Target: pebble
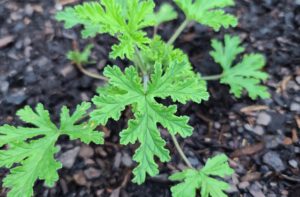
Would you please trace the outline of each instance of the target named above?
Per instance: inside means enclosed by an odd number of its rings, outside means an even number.
[[[300,86],[300,76],[298,76],[296,77],[296,81]],[[300,0],[299,1],[300,3]]]
[[[278,147],[279,146],[281,141],[282,141],[279,137],[271,135],[266,135],[262,137],[264,138],[263,139],[265,143],[266,148],[270,149],[274,149]]]
[[[265,197],[265,196],[261,189],[258,185],[259,184],[255,183],[251,185],[249,189],[249,191],[253,197]]]
[[[128,153],[124,153],[122,156],[121,161],[123,165],[127,167],[131,167],[133,164],[133,162],[129,154]]]
[[[188,159],[192,165],[192,166],[199,167],[201,163],[200,162],[196,157],[188,157]]]
[[[230,186],[230,187],[226,192],[230,194],[237,193],[238,191],[238,190],[237,186],[233,185]]]
[[[25,11],[24,9],[26,15],[28,16],[32,16],[32,15],[34,11],[31,5],[29,4],[28,3],[25,7]]]
[[[253,132],[258,135],[263,136],[265,133],[265,131],[263,127],[258,125],[253,128]]]
[[[85,158],[85,159],[90,158],[94,155],[94,151],[93,148],[89,147],[91,146],[84,145],[80,148],[79,155],[80,157]]]
[[[268,130],[273,131],[277,131],[283,129],[284,129],[284,125],[286,120],[286,116],[284,114],[276,113],[272,113],[270,114],[272,118],[271,119],[271,123],[268,124]]]
[[[286,167],[278,154],[279,153],[277,153],[273,151],[270,151],[266,153],[263,157],[263,162],[273,168],[276,172],[280,172],[286,169]]]
[[[116,169],[118,169],[120,166],[121,162],[122,154],[118,152],[115,157],[114,160],[113,168],[114,167]]]
[[[89,168],[85,170],[84,169],[84,173],[86,177],[86,178],[91,179],[97,178],[101,175],[101,171],[95,168],[91,167]]]
[[[296,112],[300,112],[300,104],[298,103],[293,102],[290,106],[290,110]]]
[[[289,162],[288,162],[290,166],[294,168],[298,168],[298,164],[296,160],[289,160]]]
[[[83,172],[81,171],[73,175],[73,178],[78,185],[85,186],[87,182],[87,181]]]
[[[246,181],[247,182],[243,182],[239,183],[238,188],[239,186],[239,189],[243,190],[247,189],[250,185],[250,183]]]
[[[75,162],[77,156],[80,150],[80,147],[76,147],[72,149],[65,152],[58,157],[58,160],[61,161],[61,162],[65,168],[70,168],[68,169],[72,168]]]
[[[38,81],[37,77],[33,71],[28,71],[30,72],[26,72],[24,78],[25,85],[26,84],[33,84]]]
[[[243,127],[245,127],[245,129],[254,133],[257,135],[261,136],[265,134],[265,131],[263,127],[259,125],[257,125],[254,127],[253,127],[248,124],[247,124]]]
[[[271,122],[271,117],[268,113],[262,112],[258,115],[257,120],[257,124],[260,125],[266,126],[270,124],[269,123]]]
[[[6,81],[0,81],[0,89],[1,93],[5,94],[8,90],[9,86],[9,83]]]
[[[15,105],[19,105],[23,103],[26,100],[27,96],[25,94],[24,90],[19,90],[16,92],[12,93],[8,95],[5,99],[7,103]]]

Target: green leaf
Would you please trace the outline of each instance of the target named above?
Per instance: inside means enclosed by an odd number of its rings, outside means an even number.
[[[244,88],[248,93],[251,99],[256,99],[260,97],[264,99],[271,97],[267,90],[267,87],[259,84],[268,78],[268,74],[260,70],[265,66],[266,62],[264,56],[260,54],[252,54],[244,55],[243,60],[234,66],[234,61],[239,54],[246,50],[240,46],[241,42],[238,36],[231,37],[231,36],[225,34],[225,40],[224,44],[216,40],[212,40],[212,46],[214,50],[210,54],[214,59],[216,63],[220,64],[223,69],[223,74],[221,79],[221,83],[230,85],[230,91],[235,97],[240,98],[242,95]]]
[[[84,65],[82,64],[92,63],[89,60],[90,54],[91,56],[91,51],[93,47],[93,46],[94,45],[90,44],[89,45],[85,47],[85,48],[82,52],[78,51],[69,51],[67,54],[67,58],[71,61],[77,64]]]
[[[93,36],[97,33],[107,33],[118,38],[120,42],[112,47],[113,50],[111,54],[112,59],[117,57],[124,58],[126,57],[132,59],[134,55],[134,47],[144,48],[150,39],[146,37],[146,33],[142,30],[143,28],[155,25],[155,20],[154,20],[146,16],[153,14],[155,4],[154,4],[152,0],[126,0],[122,1],[118,0],[101,0],[101,2],[88,2],[78,5],[73,8],[67,8],[63,11],[57,13],[56,19],[60,21],[65,21],[65,28],[71,28],[79,24],[84,26],[82,33],[84,37]]]
[[[234,173],[233,169],[231,169],[227,163],[228,159],[226,155],[222,154],[214,157],[214,158],[208,160],[205,166],[201,170],[191,169],[187,169],[181,172],[174,174],[168,178],[173,181],[182,181],[178,184],[171,188],[172,194],[173,197],[195,197],[197,189],[201,189],[201,197],[227,197],[227,195],[223,192],[231,187],[228,184],[224,182],[211,177],[212,176],[218,176],[223,178],[230,175]]]
[[[177,80],[190,71],[190,65],[185,62],[172,62],[169,69],[162,71],[162,64],[155,64],[155,69],[147,88],[142,85],[142,80],[133,66],[126,68],[124,73],[117,67],[106,67],[104,73],[109,80],[109,85],[97,91],[101,94],[92,100],[97,107],[97,109],[91,113],[92,120],[100,124],[106,124],[110,118],[117,120],[119,119],[123,110],[128,106],[132,107],[134,115],[134,119],[130,120],[128,124],[128,128],[124,130],[120,133],[121,139],[121,144],[126,144],[138,142],[141,143],[133,158],[139,165],[133,171],[135,177],[133,181],[139,184],[145,181],[146,174],[153,176],[158,174],[158,167],[154,159],[156,155],[163,163],[170,160],[169,152],[165,147],[166,142],[161,137],[157,124],[159,123],[171,133],[175,135],[177,133],[184,137],[192,135],[192,128],[187,124],[188,117],[175,115],[177,108],[176,106],[164,106],[156,101],[155,98],[165,98],[169,96],[175,101],[185,103],[190,100],[197,102],[208,99],[208,95],[205,84],[199,78],[196,74]]]
[[[186,54],[184,54],[182,50],[178,49],[174,49],[173,45],[166,44],[159,36],[155,36],[153,40],[149,43],[149,46],[141,51],[142,53],[143,58],[147,64],[149,68],[153,69],[153,65],[157,63],[163,64],[163,68],[164,70],[166,66],[170,65],[170,63],[175,61],[180,62],[186,61],[186,64],[190,64],[189,59]]]
[[[38,104],[35,111],[28,106],[18,111],[17,115],[25,122],[34,126],[35,127],[16,127],[5,125],[0,127],[0,146],[7,145],[7,150],[0,150],[0,167],[10,168],[10,172],[3,181],[4,187],[10,188],[8,195],[10,197],[28,197],[33,196],[33,186],[37,180],[44,180],[47,186],[52,187],[59,177],[57,172],[62,166],[54,157],[58,150],[55,144],[60,135],[69,135],[71,139],[79,139],[86,143],[93,142],[99,144],[103,143],[103,134],[93,130],[96,128],[95,123],[92,122],[79,124],[77,122],[84,118],[87,111],[90,107],[90,103],[83,103],[78,106],[74,113],[71,116],[67,107],[63,107],[61,115],[61,123],[59,129],[51,120],[49,114],[42,104]],[[15,163],[17,167],[12,167]]]
[[[174,8],[170,4],[166,3],[165,3],[161,5],[159,10],[157,12],[150,15],[148,15],[149,20],[153,20],[155,21],[155,25],[158,26],[163,23],[174,20],[175,19],[179,16],[178,15]]]
[[[186,16],[188,20],[191,20],[196,21],[202,24],[210,27],[217,31],[222,27],[227,28],[231,26],[233,27],[237,26],[238,22],[237,18],[234,15],[228,14],[222,9],[224,8],[235,5],[234,0],[174,0],[175,3],[182,9]]]

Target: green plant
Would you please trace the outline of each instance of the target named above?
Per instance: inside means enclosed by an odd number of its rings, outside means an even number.
[[[0,147],[6,145],[8,149],[0,151],[0,167],[11,168],[10,173],[3,181],[4,186],[11,189],[7,196],[11,197],[24,197],[33,195],[33,187],[36,180],[44,180],[46,185],[50,187],[58,180],[57,170],[61,168],[62,166],[54,157],[59,150],[55,145],[56,142],[61,135],[68,135],[71,140],[78,139],[85,143],[104,144],[103,134],[95,130],[97,126],[94,122],[90,121],[82,123],[78,123],[86,114],[91,105],[90,103],[84,103],[78,105],[74,113],[71,116],[67,107],[63,107],[60,116],[60,125],[58,128],[51,120],[48,111],[44,109],[43,104],[38,104],[34,111],[28,106],[18,111],[17,114],[21,120],[35,127],[15,127],[7,125],[0,127]],[[19,164],[16,166],[13,164]]]
[[[235,59],[239,54],[245,51],[245,48],[240,46],[241,42],[239,37],[235,36],[231,38],[229,35],[225,35],[224,45],[220,42],[216,40],[212,40],[212,46],[214,50],[210,53],[216,63],[220,64],[223,69],[223,73],[220,75],[221,79],[221,83],[228,84],[231,89],[230,91],[238,98],[240,98],[242,94],[243,89],[247,90],[248,94],[252,99],[256,99],[258,97],[265,98],[269,98],[270,96],[265,86],[259,85],[262,80],[266,80],[269,76],[264,72],[260,70],[265,66],[265,59],[263,55],[259,54],[250,54],[243,57],[242,61],[234,66],[232,66]]]
[[[77,50],[71,51],[70,50],[67,54],[67,57],[68,59],[76,64],[81,65],[91,63],[95,63],[90,61],[89,62],[89,58],[91,54],[91,50],[92,50],[94,46],[91,44],[90,44],[85,47],[85,49],[81,52]]]
[[[187,169],[171,176],[170,180],[183,182],[172,187],[172,193],[174,197],[196,196],[196,189],[201,189],[201,196],[206,197],[219,197],[226,196],[224,190],[228,189],[228,184],[213,178],[212,176],[224,177],[233,173],[227,163],[228,158],[224,155],[220,155],[208,160],[204,168],[195,170],[185,155],[176,138],[177,133],[184,138],[192,135],[194,129],[188,125],[189,117],[177,115],[177,105],[165,106],[157,99],[169,99],[175,102],[184,104],[191,101],[198,103],[208,99],[209,95],[207,91],[206,80],[221,79],[221,83],[229,84],[232,93],[237,97],[241,97],[243,90],[247,90],[252,99],[259,97],[264,98],[268,97],[267,89],[258,83],[267,78],[267,74],[259,70],[265,65],[264,56],[257,54],[245,55],[241,62],[233,66],[234,59],[244,50],[238,37],[225,36],[225,44],[213,39],[212,44],[214,50],[211,54],[215,61],[220,64],[223,69],[223,73],[215,76],[202,76],[194,71],[187,55],[181,49],[175,49],[172,45],[186,27],[193,22],[197,22],[212,28],[217,31],[222,27],[237,26],[237,18],[222,9],[234,5],[234,0],[173,0],[187,17],[166,43],[157,34],[158,27],[161,23],[176,19],[177,14],[170,4],[163,5],[158,12],[154,12],[155,5],[153,0],[102,0],[98,2],[91,2],[67,8],[56,15],[57,20],[64,21],[66,28],[71,28],[77,25],[83,25],[82,35],[84,38],[106,33],[116,37],[120,41],[112,47],[111,58],[130,59],[132,66],[127,67],[123,72],[118,66],[107,66],[104,70],[104,76],[86,73],[82,68],[82,63],[87,63],[90,50],[90,46],[82,53],[70,53],[69,57],[84,74],[100,79],[108,80],[107,84],[97,89],[98,95],[91,99],[97,108],[90,113],[86,112],[88,104],[81,105],[70,118],[66,108],[63,109],[60,128],[55,127],[39,104],[37,108],[38,116],[27,107],[18,113],[22,119],[38,127],[35,133],[8,126],[0,127],[0,145],[8,145],[8,150],[0,151],[0,157],[3,162],[2,166],[10,167],[14,163],[21,163],[21,167],[12,170],[4,182],[4,186],[11,188],[9,196],[16,196],[21,193],[31,197],[33,184],[36,179],[46,180],[47,185],[52,185],[58,178],[56,172],[61,166],[54,159],[54,154],[58,151],[52,147],[60,134],[67,134],[72,138],[81,138],[85,143],[93,142],[99,144],[103,142],[103,135],[94,131],[97,126],[106,124],[110,119],[119,120],[124,109],[129,106],[134,115],[128,123],[127,128],[120,133],[120,144],[140,143],[133,157],[138,166],[133,170],[134,177],[133,181],[139,184],[144,182],[147,174],[151,176],[156,176],[159,172],[155,157],[159,158],[162,163],[171,160],[170,152],[165,148],[166,142],[161,136],[160,127],[167,129],[182,159],[187,164]],[[42,150],[47,151],[47,159],[53,162],[48,173],[29,168],[31,154]],[[27,193],[22,191],[23,186],[16,177],[17,173],[34,174],[34,178],[26,185]],[[45,138],[51,144],[35,150],[35,142],[39,142]],[[153,39],[149,38],[144,30],[147,27],[154,27]],[[91,117],[86,123],[74,125],[86,115]],[[12,158],[6,155],[15,154],[14,149],[21,156]],[[22,147],[25,143],[28,147],[26,155]],[[22,171],[17,169],[24,167]],[[36,140],[35,136],[41,137]],[[40,164],[45,167],[45,163]]]
[[[191,169],[187,169],[181,172],[173,174],[170,179],[174,181],[183,181],[183,182],[171,188],[172,193],[174,197],[185,197],[196,196],[196,190],[201,188],[201,196],[204,197],[214,196],[219,197],[224,197],[228,196],[222,191],[229,189],[230,185],[222,181],[216,179],[210,176],[217,176],[222,177],[232,175],[234,172],[229,166],[227,162],[228,158],[224,155],[218,155],[211,159],[208,159],[205,166],[200,170]]]

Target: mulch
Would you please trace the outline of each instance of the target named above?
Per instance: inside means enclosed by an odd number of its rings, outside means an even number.
[[[272,96],[270,99],[253,101],[246,97],[235,99],[229,92],[229,88],[216,81],[209,82],[208,85],[211,96],[210,100],[199,105],[194,103],[179,106],[179,114],[190,116],[190,123],[195,129],[193,136],[180,142],[194,167],[202,167],[207,159],[219,153],[226,153],[230,158],[230,164],[235,170],[233,178],[228,180],[233,187],[228,192],[231,197],[243,196],[248,197],[300,197],[300,145],[299,141],[300,117],[300,0],[237,0],[237,5],[229,10],[239,16],[239,24],[237,28],[216,33],[200,24],[189,27],[177,41],[176,46],[188,53],[196,71],[205,75],[220,74],[220,69],[209,55],[211,38],[221,38],[227,33],[240,36],[249,52],[257,52],[265,54],[268,63],[265,69],[271,76],[266,82]],[[102,35],[92,39],[84,40],[80,38],[79,27],[71,30],[65,30],[62,25],[54,20],[54,14],[59,6],[52,1],[24,0],[0,1],[0,124],[22,124],[15,116],[16,111],[26,105],[34,106],[41,101],[50,111],[54,121],[58,121],[59,109],[64,105],[74,109],[75,105],[83,101],[89,101],[95,94],[95,89],[104,83],[81,74],[64,56],[76,43],[82,48],[88,43],[93,43],[95,47],[91,58],[97,61],[97,65],[87,65],[93,72],[102,72],[104,65],[114,64],[123,68],[131,62],[108,59],[110,48],[116,40],[106,35]],[[136,146],[120,146],[118,134],[125,127],[131,111],[125,111],[120,121],[110,121],[106,127],[100,128],[106,132],[106,144],[102,146],[91,145],[87,146],[78,141],[70,141],[65,137],[60,138],[58,144],[62,150],[57,156],[66,166],[59,171],[60,179],[54,188],[45,188],[42,182],[38,182],[35,187],[36,196],[81,196],[140,197],[171,197],[169,189],[172,184],[167,178],[173,171],[184,168],[184,164],[181,160],[167,134],[163,130],[163,136],[168,142],[167,146],[173,153],[172,161],[167,164],[160,163],[160,175],[149,179],[141,186],[131,183],[131,171],[135,165],[131,158]],[[175,21],[164,25],[158,31],[166,40],[180,22]],[[6,175],[7,169],[0,169],[0,181]],[[0,196],[5,196],[6,190],[1,187]]]

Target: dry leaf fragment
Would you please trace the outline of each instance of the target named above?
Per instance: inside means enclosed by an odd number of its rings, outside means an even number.
[[[6,47],[6,46],[14,41],[14,37],[12,36],[6,36],[2,38],[0,38],[0,48]]]

